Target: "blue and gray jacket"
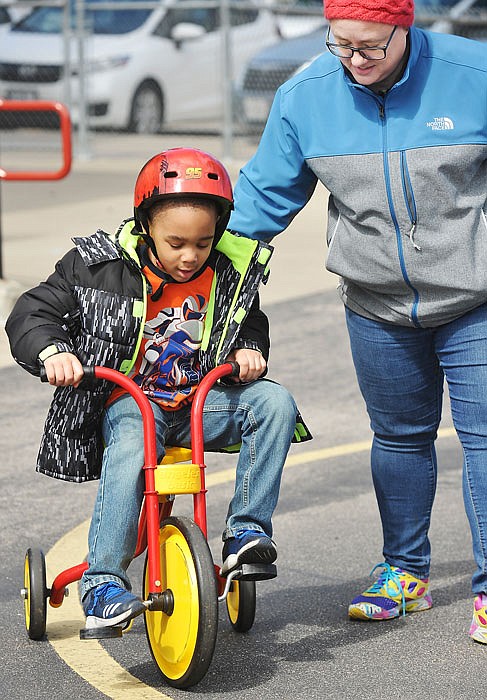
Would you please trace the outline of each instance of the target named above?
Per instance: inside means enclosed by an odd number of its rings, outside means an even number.
[[[410,54],[403,77],[383,96],[352,81],[337,58],[326,52],[278,90],[257,153],[242,170],[235,191],[236,206],[228,227],[250,238],[268,240],[284,230],[308,200],[319,180],[329,192],[327,269],[340,276],[339,292],[345,304],[359,314],[377,320],[420,327],[433,327],[450,321],[487,300],[487,45],[450,35],[435,34],[412,27],[410,31]]]

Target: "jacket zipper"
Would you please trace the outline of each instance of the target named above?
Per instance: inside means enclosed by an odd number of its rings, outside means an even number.
[[[241,290],[250,267],[255,255],[255,251],[258,247],[258,242],[255,240],[252,253],[246,264],[244,272],[239,272],[235,268],[235,274],[239,274],[239,279],[232,298],[228,306],[225,318],[224,326],[222,330],[216,347],[214,364],[217,365],[222,352],[222,348],[225,343],[229,325],[234,315],[235,310],[241,299]],[[207,319],[205,319],[205,328],[201,345],[201,350],[208,353],[211,349],[209,347],[212,331],[212,327],[215,319],[211,316],[211,323],[208,323],[209,313],[207,313]],[[217,251],[232,262],[232,257],[231,252],[223,245],[224,241],[218,243]],[[210,296],[214,298],[216,288],[218,284],[217,270],[215,269],[211,292]],[[249,307],[254,297],[248,299]],[[210,313],[214,315],[214,304]],[[239,326],[242,326],[240,321]]]
[[[142,341],[145,328],[145,324],[147,316],[147,298],[148,294],[147,285],[147,280],[141,269],[140,272],[142,280],[142,293],[143,311],[140,325],[139,334],[135,350],[131,359],[131,363],[129,368],[126,372],[127,376],[135,364],[137,358]]]
[[[142,342],[147,314],[147,294],[148,296],[147,280],[141,269],[129,255],[128,256],[124,250],[124,258],[126,263],[136,269],[141,278],[142,290],[141,302],[142,304],[142,311],[138,336],[135,348],[131,358],[123,362],[119,370],[128,376],[129,374],[135,364],[139,351]]]
[[[413,191],[408,171],[406,155],[405,151],[401,151],[400,155],[401,171],[401,175],[404,198],[411,223],[411,227],[409,233],[409,239],[416,250],[421,251],[421,247],[415,242],[414,237],[417,220],[417,214]]]
[[[418,318],[419,292],[410,281],[407,271],[404,256],[403,244],[400,229],[394,207],[391,188],[389,163],[388,158],[387,131],[385,104],[385,98],[375,98],[378,100],[379,114],[381,122],[382,134],[383,163],[385,182],[389,209],[395,230],[397,248],[400,266],[403,278],[406,284],[411,289],[414,298],[411,310],[411,317],[413,324],[417,327],[421,327]],[[412,224],[410,232],[410,241],[416,246],[413,239],[416,222],[412,212],[415,211],[414,201],[412,197],[412,189],[410,188],[410,200],[406,195],[405,182],[407,181],[410,185],[409,178],[404,179],[405,174],[404,170],[405,164],[401,159],[403,183],[403,189],[405,196],[406,203]]]

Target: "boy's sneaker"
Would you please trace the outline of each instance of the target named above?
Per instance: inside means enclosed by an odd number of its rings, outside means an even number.
[[[482,593],[477,595],[474,601],[474,607],[473,618],[469,633],[470,637],[475,641],[485,644],[487,644],[487,593]]]
[[[277,549],[275,544],[270,537],[261,532],[254,530],[243,530],[236,533],[235,537],[227,539],[224,543],[222,555],[223,563],[221,570],[221,575],[225,576],[242,564],[271,564],[277,559]]]
[[[108,582],[91,589],[85,596],[82,603],[84,612],[86,616],[86,622],[85,629],[91,629],[101,627],[108,627],[118,625],[127,622],[145,611],[146,607],[141,599],[114,582]]]
[[[429,586],[429,579],[419,579],[400,568],[384,563],[377,564],[372,570],[371,576],[378,567],[383,569],[376,582],[362,594],[353,599],[348,610],[349,617],[354,619],[371,620],[383,620],[397,617],[406,613],[426,610],[432,607],[432,599],[428,592]]]

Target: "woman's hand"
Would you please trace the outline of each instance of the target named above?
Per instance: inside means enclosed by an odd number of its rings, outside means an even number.
[[[243,382],[247,383],[251,382],[259,378],[265,370],[267,366],[266,361],[263,356],[259,351],[244,348],[234,350],[228,355],[227,360],[229,362],[237,362],[240,368],[239,376],[231,379],[236,383]]]
[[[71,385],[77,387],[83,377],[83,369],[81,363],[74,354],[66,352],[62,352],[49,356],[44,362],[44,366],[49,383],[54,386],[67,386]]]

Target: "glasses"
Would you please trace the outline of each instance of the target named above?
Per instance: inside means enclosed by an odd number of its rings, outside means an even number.
[[[330,35],[330,26],[328,29],[326,39],[326,45],[329,51],[334,55],[340,58],[352,58],[356,52],[365,59],[372,60],[382,60],[386,58],[386,53],[398,26],[394,26],[387,43],[383,46],[358,48],[336,44],[329,41]]]

